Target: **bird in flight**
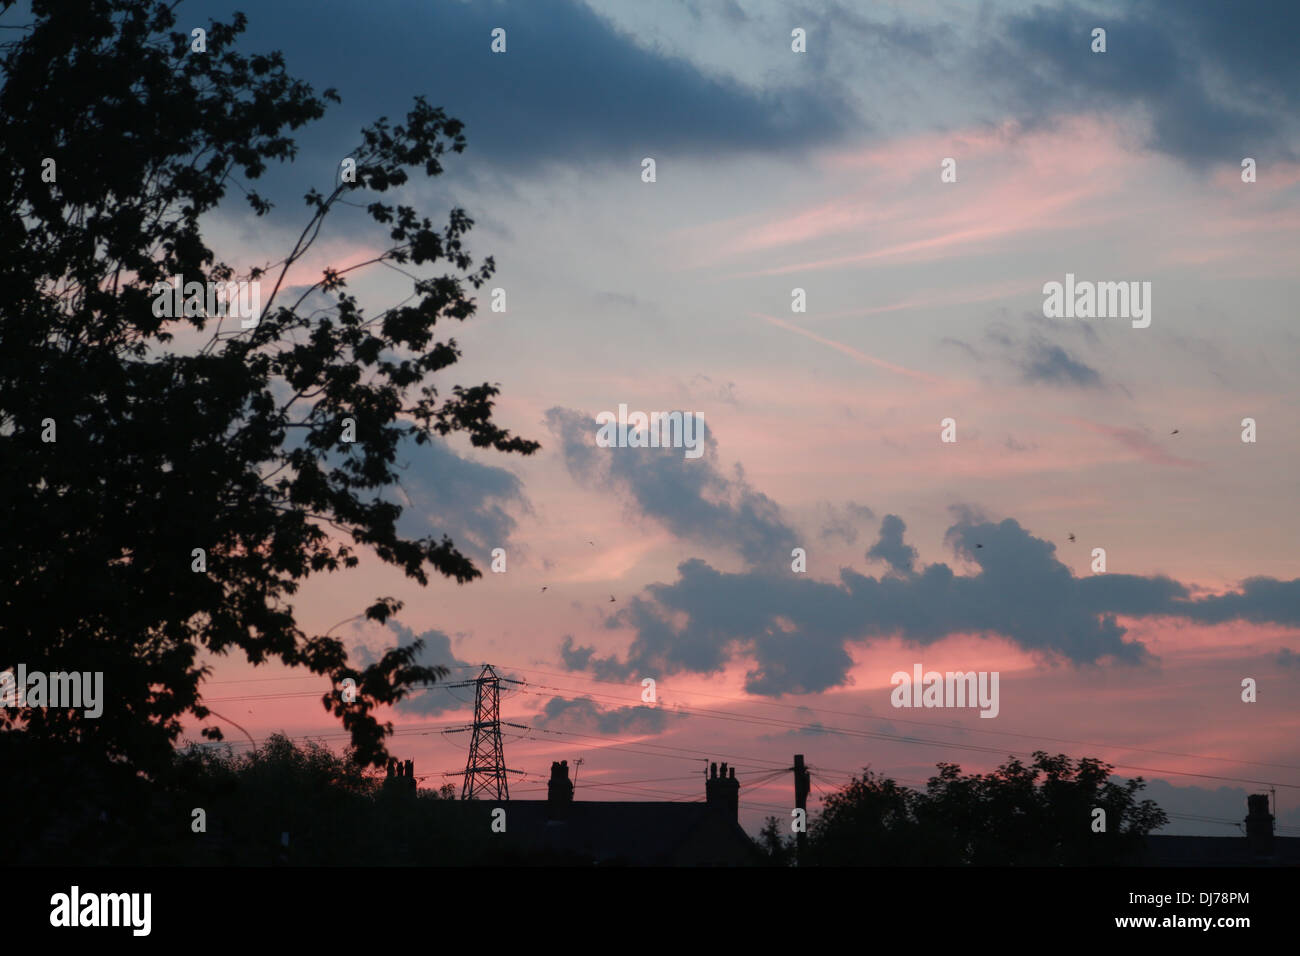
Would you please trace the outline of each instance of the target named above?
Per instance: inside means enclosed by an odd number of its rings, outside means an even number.
[[[982,543],[978,543],[977,542],[976,547],[981,549],[984,547]]]
[[[1068,534],[1068,539],[1071,543],[1076,541],[1076,537],[1073,532]]]
[[[588,540],[588,544],[594,547],[595,545],[594,541]]]
[[[615,602],[615,598],[612,594],[609,599],[611,603]]]
[[[544,586],[541,588],[541,592],[545,592],[548,588],[548,586]]]
[[[1171,433],[1171,435],[1174,435],[1179,434],[1179,429],[1174,429]]]

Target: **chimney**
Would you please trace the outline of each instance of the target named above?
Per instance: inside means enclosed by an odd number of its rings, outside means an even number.
[[[738,822],[738,807],[739,783],[735,777],[734,766],[728,774],[728,767],[726,763],[721,764],[721,774],[717,763],[710,763],[710,776],[706,780],[706,804],[720,810],[730,819]]]
[[[1269,813],[1269,798],[1267,794],[1248,795],[1248,814],[1245,820],[1248,845],[1251,855],[1269,857],[1274,854],[1274,816]]]
[[[384,783],[386,789],[402,792],[416,792],[416,781],[414,773],[414,765],[412,760],[399,761],[391,756],[386,766],[386,777]]]
[[[569,776],[569,771],[567,761],[553,762],[551,768],[551,775],[548,785],[548,819],[561,819],[566,815],[568,807],[572,804],[574,795],[574,785]]]

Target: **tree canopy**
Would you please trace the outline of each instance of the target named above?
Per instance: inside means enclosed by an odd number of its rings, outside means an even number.
[[[204,238],[206,218],[234,191],[261,218],[273,207],[252,185],[271,165],[296,159],[293,131],[323,116],[336,91],[320,93],[288,75],[282,55],[241,52],[245,16],[203,24],[203,42],[176,27],[175,4],[137,0],[33,0],[31,21],[6,30],[0,52],[0,164],[8,171],[0,190],[0,525],[0,668],[102,671],[108,703],[97,720],[68,708],[0,708],[0,731],[22,730],[30,743],[77,744],[149,774],[167,765],[186,716],[208,721],[203,734],[221,739],[200,691],[212,658],[240,653],[256,665],[275,660],[329,678],[323,706],[346,727],[358,763],[382,764],[391,727],[373,713],[446,671],[418,663],[418,641],[358,669],[337,637],[303,631],[292,599],[307,576],[353,568],[367,551],[424,586],[433,575],[468,583],[481,573],[446,535],[409,539],[396,530],[402,508],[392,493],[399,445],[464,433],[474,446],[527,455],[539,448],[493,423],[495,385],[434,383],[462,354],[444,326],[473,316],[475,291],[494,273],[492,258],[475,263],[464,243],[473,220],[455,207],[440,225],[395,196],[413,175],[438,176],[445,161],[467,147],[462,124],[418,96],[400,124],[381,118],[363,130],[350,157],[356,173],[305,193],[307,212],[299,238],[278,262],[222,262]],[[357,208],[386,230],[391,244],[363,264],[325,271],[309,287],[288,281],[341,205]],[[202,283],[259,282],[262,309],[255,323],[202,313],[157,316],[155,288],[173,277]],[[396,306],[368,313],[346,289],[350,272],[382,265],[409,276],[412,294]],[[381,623],[401,608],[400,601],[378,595],[363,614]],[[356,682],[355,698],[338,692],[349,677]],[[0,18],[12,13],[13,0],[0,0]]]
[[[1150,799],[1136,799],[1145,784],[1141,777],[1119,782],[1109,778],[1113,767],[1094,758],[1077,759],[1036,750],[1030,764],[1013,757],[989,774],[964,774],[956,763],[941,763],[922,792],[868,770],[828,797],[809,828],[805,865],[977,865],[1000,866],[1111,865],[1124,863],[1141,845],[1145,835],[1169,822],[1166,814]],[[779,839],[772,819],[762,837],[771,861],[782,866],[792,859],[793,838]]]

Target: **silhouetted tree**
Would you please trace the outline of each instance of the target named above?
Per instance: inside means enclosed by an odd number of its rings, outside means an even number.
[[[822,811],[814,816],[809,832],[805,864],[822,865],[900,864],[929,862],[919,844],[913,808],[918,797],[915,792],[867,769],[860,778],[854,777],[846,786],[824,798]]]
[[[233,754],[227,746],[195,745],[181,751],[167,773],[166,788],[154,788],[150,825],[139,828],[140,842],[124,861],[138,863],[261,865],[471,865],[504,861],[502,840],[494,839],[486,820],[473,816],[479,805],[446,798],[448,788],[411,792],[385,784],[385,775],[365,770],[352,758],[311,741],[297,743],[277,733],[255,752]],[[206,811],[206,833],[194,833],[189,823],[195,806]],[[515,862],[534,862],[516,853]]]
[[[767,817],[759,835],[758,845],[764,856],[764,862],[769,865],[784,867],[794,865],[796,842],[795,836],[783,833],[780,819],[774,816]]]
[[[476,308],[464,284],[478,288],[495,270],[491,257],[476,267],[462,242],[473,221],[455,208],[441,229],[410,206],[381,202],[378,195],[407,183],[409,168],[436,177],[446,153],[465,149],[462,125],[419,97],[401,126],[382,119],[364,130],[354,151],[355,179],[307,192],[308,222],[283,260],[241,270],[218,260],[203,238],[203,220],[235,187],[261,217],[272,205],[249,186],[274,161],[293,160],[297,149],[288,132],[322,116],[333,89],[320,96],[285,72],[282,56],[236,53],[245,18],[176,27],[175,4],[138,0],[32,0],[30,23],[12,24],[0,52],[0,247],[0,564],[0,671],[23,662],[31,669],[105,672],[107,704],[98,720],[71,709],[0,708],[0,732],[22,727],[33,742],[72,742],[151,774],[166,766],[184,717],[210,718],[200,693],[204,656],[240,653],[257,665],[273,659],[328,677],[335,689],[322,702],[348,729],[357,761],[380,765],[390,730],[371,713],[446,671],[417,664],[418,641],[358,670],[339,639],[300,629],[291,598],[308,575],[354,567],[363,547],[425,586],[429,570],[464,583],[481,574],[446,536],[408,540],[395,530],[401,507],[389,498],[399,442],[465,432],[474,446],[527,454],[538,448],[493,424],[494,385],[435,387],[430,380],[461,356],[455,339],[435,336],[435,325],[468,318]],[[393,244],[358,266],[326,270],[313,285],[289,289],[287,275],[320,237],[328,214],[345,201],[387,228]],[[155,285],[176,276],[203,283],[243,278],[261,282],[263,313],[254,328],[222,316],[155,316]],[[412,276],[414,292],[403,305],[369,316],[345,290],[345,273],[382,263]],[[382,623],[402,605],[380,597],[363,612]],[[191,26],[206,29],[206,49],[194,50]],[[357,681],[354,701],[337,692],[346,678]],[[355,426],[355,444],[343,441],[345,418]],[[194,549],[205,551],[206,570],[198,572]],[[0,0],[0,16],[12,13],[13,0]]]
[[[1029,766],[1014,757],[988,775],[962,775],[959,765],[942,762],[922,793],[868,771],[828,798],[810,830],[810,862],[822,864],[923,865],[948,864],[1001,865],[1114,865],[1130,859],[1148,833],[1166,824],[1168,816],[1149,799],[1139,801],[1135,797],[1146,785],[1140,776],[1121,783],[1108,779],[1114,767],[1093,758],[1078,759],[1037,751]],[[1105,810],[1105,832],[1094,830],[1095,809]]]

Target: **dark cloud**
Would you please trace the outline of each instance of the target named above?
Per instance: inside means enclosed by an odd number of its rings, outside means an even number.
[[[435,437],[422,445],[407,437],[398,441],[393,465],[398,481],[374,494],[368,501],[384,500],[402,507],[395,526],[399,535],[409,538],[449,536],[460,551],[476,561],[487,563],[492,549],[509,544],[517,523],[511,512],[530,513],[532,507],[524,492],[522,482],[509,470],[460,457],[445,440]],[[347,457],[335,449],[323,456],[330,468],[342,468]],[[306,433],[295,430],[286,438],[286,449],[302,447]]]
[[[638,177],[643,156],[657,157],[661,180],[670,175],[671,160],[682,155],[752,150],[764,152],[807,149],[863,129],[848,100],[823,85],[760,89],[708,73],[660,48],[648,48],[578,0],[530,0],[526,3],[476,2],[370,4],[361,17],[353,5],[329,0],[285,0],[251,11],[249,35],[276,38],[294,72],[319,87],[338,86],[345,102],[329,114],[355,137],[355,127],[380,115],[404,116],[413,95],[421,93],[465,124],[470,154],[517,172],[550,161],[577,163],[612,160],[628,164],[629,176]],[[491,52],[492,30],[506,30],[506,53]],[[717,12],[737,23],[743,12],[733,4],[722,4]],[[340,81],[339,63],[347,60],[345,80]]]
[[[1066,388],[1101,388],[1105,384],[1099,372],[1090,366],[1073,351],[1050,340],[1062,334],[1081,333],[1096,345],[1095,333],[1087,327],[1087,323],[1054,324],[1041,317],[1026,315],[1026,321],[1033,327],[1023,338],[1009,324],[997,322],[985,331],[984,338],[993,351],[1001,353],[1004,360],[1020,372],[1021,380],[1027,384],[1041,384]]]
[[[867,560],[883,560],[893,571],[904,574],[912,573],[918,554],[914,548],[904,543],[903,538],[905,524],[898,516],[891,514],[885,516],[881,523],[879,539],[866,553]]]
[[[1300,29],[1300,6],[1289,0],[1247,0],[1226,4],[1211,0],[1152,0],[1123,8],[1038,7],[1003,18],[976,56],[976,70],[1011,92],[1012,104],[1030,120],[1047,121],[1063,112],[1094,111],[1106,113],[1139,109],[1151,118],[1150,147],[1196,166],[1225,161],[1235,166],[1244,155],[1265,161],[1297,157],[1296,115],[1300,112],[1300,61],[1294,40]],[[1091,52],[1091,31],[1095,26],[1107,29],[1107,52]]]
[[[398,451],[399,488],[410,501],[398,522],[399,533],[411,537],[447,534],[465,554],[483,562],[489,561],[492,548],[506,546],[517,524],[509,509],[528,512],[530,507],[519,479],[510,471],[461,458],[443,440],[435,439],[423,445],[404,440]]]
[[[477,676],[476,666],[458,659],[452,649],[450,637],[442,630],[432,629],[417,635],[409,628],[395,620],[389,620],[386,625],[398,638],[397,647],[407,647],[419,640],[423,642],[422,650],[417,656],[416,663],[425,666],[443,666],[449,669],[448,677],[431,687],[415,692],[395,705],[396,710],[403,713],[434,715],[467,707],[465,700],[453,695],[443,684]],[[364,645],[358,645],[350,655],[362,668],[374,663],[382,657],[382,652],[375,653]],[[469,707],[473,706],[471,689]]]
[[[575,646],[572,635],[566,635],[562,643],[560,651],[563,664],[568,670],[586,670],[591,664],[594,654],[594,648]]]
[[[1193,598],[1185,585],[1166,577],[1106,574],[1078,578],[1056,558],[1054,544],[1032,536],[1012,518],[994,524],[968,509],[957,509],[958,519],[945,536],[956,555],[979,568],[974,574],[958,574],[945,562],[875,578],[842,568],[838,584],[787,573],[722,572],[695,558],[679,565],[676,581],[652,585],[608,621],[610,628],[629,628],[636,634],[623,657],[596,658],[589,648],[576,658],[570,646],[565,666],[583,664],[611,680],[679,672],[716,673],[739,655],[751,660],[745,690],[766,695],[816,693],[845,683],[852,661],[847,646],[896,636],[919,648],[957,633],[999,636],[1043,658],[1080,666],[1112,662],[1136,666],[1153,660],[1142,644],[1129,638],[1117,617],[1168,617],[1204,623],[1238,620],[1294,626],[1300,623],[1300,582],[1255,578],[1224,595]]]
[[[794,530],[786,523],[778,506],[769,497],[752,489],[738,465],[730,478],[716,468],[717,444],[705,421],[704,455],[698,459],[686,459],[681,448],[600,448],[595,444],[596,416],[557,407],[546,412],[547,427],[560,439],[560,449],[570,474],[585,487],[612,488],[625,495],[640,513],[655,520],[679,537],[708,545],[735,549],[750,566],[788,564],[790,553],[798,540]]]
[[[1098,372],[1081,361],[1060,346],[1042,341],[1030,342],[1027,354],[1021,362],[1024,380],[1029,383],[1039,383],[1087,388],[1100,388],[1103,382]]]
[[[759,739],[765,741],[775,741],[788,740],[794,738],[825,736],[829,733],[821,721],[811,720],[810,722],[779,734],[768,734],[760,735]]]
[[[532,722],[537,729],[559,730],[606,735],[631,734],[654,734],[662,732],[667,726],[673,714],[669,711],[653,706],[639,705],[602,709],[588,696],[571,699],[552,697]],[[636,695],[641,691],[637,686]]]

